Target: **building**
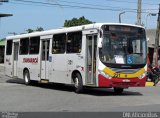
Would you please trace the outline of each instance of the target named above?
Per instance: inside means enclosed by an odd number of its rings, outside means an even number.
[[[146,33],[148,40],[148,47],[153,48],[154,48],[155,44],[155,39],[156,33],[156,29],[148,29],[147,31],[146,29]]]
[[[155,60],[155,55],[154,57],[155,53],[154,55],[155,41],[156,33],[156,29],[147,29],[146,32],[147,37],[148,41],[148,53],[149,59],[151,64],[153,64]],[[159,47],[160,45],[160,36],[159,38]],[[160,49],[159,51],[159,56],[160,54]]]
[[[0,63],[4,63],[4,56],[5,44],[5,40],[3,39],[4,40],[0,40]]]
[[[3,39],[4,40],[0,40],[0,63],[4,63],[4,54],[5,44],[5,40]],[[0,13],[0,19],[1,17],[5,17],[14,16],[12,14],[8,14]],[[1,2],[9,2],[7,0],[5,1],[0,1]]]

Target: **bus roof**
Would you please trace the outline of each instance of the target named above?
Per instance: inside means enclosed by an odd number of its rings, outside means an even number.
[[[50,35],[61,33],[70,32],[76,31],[80,31],[89,29],[93,29],[97,28],[98,29],[103,25],[117,25],[130,26],[142,28],[144,27],[136,25],[121,23],[95,23],[93,24],[84,25],[78,26],[68,27],[64,27],[57,29],[53,29],[44,31],[40,31],[29,33],[17,35],[11,36],[6,37],[7,40],[12,39],[17,39],[29,37],[41,36]]]

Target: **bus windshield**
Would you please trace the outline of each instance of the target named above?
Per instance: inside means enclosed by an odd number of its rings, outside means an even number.
[[[130,65],[145,64],[146,62],[146,52],[147,54],[146,38],[144,29],[135,27],[123,26],[104,26],[103,29],[103,33],[102,48],[100,48],[100,59],[103,63],[108,64],[125,64]]]

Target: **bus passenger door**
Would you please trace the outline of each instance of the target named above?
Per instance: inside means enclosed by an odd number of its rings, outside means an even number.
[[[16,77],[18,76],[18,67],[17,69],[18,61],[18,54],[19,46],[19,42],[14,42],[14,46],[13,59],[14,57],[13,62],[14,60],[13,65],[13,76]]]
[[[43,79],[48,80],[49,78],[49,50],[50,40],[42,40],[42,44],[41,55],[41,79]]]
[[[86,64],[87,69],[86,70],[87,84],[96,85],[96,61],[97,51],[96,53],[97,49],[97,35],[95,34],[91,35],[88,35],[87,38],[86,46],[87,46],[86,50],[87,48],[86,52],[87,50],[86,54],[87,60],[86,60],[87,62],[87,66]]]

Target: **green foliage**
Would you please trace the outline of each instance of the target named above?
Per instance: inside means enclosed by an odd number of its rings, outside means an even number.
[[[2,38],[1,40],[0,38],[0,41],[2,41],[6,40],[6,38]]]
[[[27,29],[27,31],[26,29],[27,33],[31,33],[35,31],[31,29]]]
[[[70,20],[65,20],[64,25],[64,27],[68,27],[77,26],[88,24],[94,23],[93,22],[87,19],[83,16],[82,17],[78,18],[80,19],[74,18]]]
[[[31,33],[37,31],[43,31],[45,30],[41,27],[37,27],[37,29],[36,30],[30,29],[30,28],[26,30],[28,32],[26,33]]]
[[[36,31],[43,31],[45,30],[41,27],[37,27]]]

